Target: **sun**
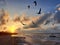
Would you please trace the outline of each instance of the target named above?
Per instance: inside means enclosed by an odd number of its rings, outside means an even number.
[[[12,25],[8,27],[9,32],[14,33],[16,29],[17,28],[13,25]]]

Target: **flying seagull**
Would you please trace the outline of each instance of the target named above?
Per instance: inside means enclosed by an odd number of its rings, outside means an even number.
[[[29,10],[30,6],[30,5],[27,6]]]
[[[32,20],[32,24],[36,24],[33,22]]]
[[[48,24],[50,21],[48,19],[44,25]]]
[[[22,25],[27,25],[25,24],[21,21],[20,21]]]
[[[37,6],[37,2],[36,1],[32,2],[36,5],[34,6]]]
[[[41,14],[41,7],[39,11],[37,14]]]

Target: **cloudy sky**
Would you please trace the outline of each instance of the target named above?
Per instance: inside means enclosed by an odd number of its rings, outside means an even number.
[[[44,12],[45,13],[54,11],[56,7],[56,5],[60,4],[60,0],[36,0],[37,4],[37,6],[34,6],[34,2],[33,4],[34,0],[7,0],[3,1],[5,0],[0,0],[0,7],[4,7],[5,8],[12,14],[16,13],[20,14],[20,15],[24,13],[28,15],[38,15],[36,13],[38,12],[41,7],[43,13]],[[30,9],[27,8],[28,5],[30,5]],[[1,3],[2,2],[4,3]]]
[[[8,30],[8,29],[12,31],[11,29],[13,29],[14,32],[16,26],[17,27],[17,29],[23,30],[22,29],[25,29],[28,30],[29,29],[29,30],[40,30],[40,29],[48,29],[48,28],[54,28],[54,26],[52,26],[52,23],[50,24],[50,22],[53,22],[54,23],[55,21],[60,23],[60,0],[57,1],[57,0],[35,0],[37,3],[36,7],[33,2],[34,2],[34,0],[0,0],[0,9],[4,8],[5,10],[7,10],[10,14],[9,16],[11,15],[13,18],[11,20],[8,19],[9,18],[7,14],[7,17],[5,16],[5,18],[4,19],[6,19],[7,18],[7,20],[9,20],[8,22],[6,21],[7,24],[5,24],[5,25],[7,29],[6,30]],[[42,9],[42,13],[40,15],[37,14],[40,8]],[[16,15],[16,13],[19,15],[20,15],[19,17],[17,15],[16,18],[14,19],[13,15],[15,14]],[[28,15],[28,16],[25,16],[23,15],[23,16],[21,16],[22,14],[25,14]],[[2,27],[2,30],[5,30],[4,26],[1,26]],[[48,24],[47,25],[44,25],[45,24],[45,22],[48,22]],[[28,5],[30,5],[30,8],[27,7]],[[17,19],[17,22],[13,21]],[[51,12],[51,13],[48,13],[48,12]],[[52,21],[49,20],[51,19]],[[55,12],[54,14],[53,12]],[[54,21],[54,19],[56,20]],[[52,18],[49,18],[52,17]],[[47,21],[50,21],[50,22]],[[28,16],[30,16],[28,17]],[[25,19],[25,18],[27,18]],[[12,25],[12,24],[14,24]],[[57,10],[57,11],[56,10]],[[56,11],[56,12],[55,11]],[[8,14],[8,13],[7,13]],[[21,16],[21,17],[20,16]],[[3,18],[2,18],[3,19]],[[9,24],[10,24],[10,25]],[[50,24],[50,25],[49,24]],[[49,25],[49,26],[48,25]]]

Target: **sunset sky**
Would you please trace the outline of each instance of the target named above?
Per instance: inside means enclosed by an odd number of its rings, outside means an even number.
[[[36,0],[37,3],[37,6],[34,6],[34,3],[33,2],[34,2],[34,0],[6,0],[4,1],[4,0],[2,0],[0,1],[0,7],[4,7],[5,8],[6,7],[7,10],[9,11],[9,13],[13,15],[14,13],[17,13],[21,15],[22,14],[25,13],[26,15],[38,15],[36,14],[39,11],[40,8],[42,9],[42,12],[47,13],[47,12],[52,12],[55,11],[57,5],[60,4],[60,0]],[[30,5],[30,9],[29,10],[27,6]],[[1,4],[2,1],[3,3]],[[3,6],[2,4],[4,4]],[[2,6],[1,5],[2,5]]]
[[[4,25],[7,27],[6,30],[11,30],[13,32],[15,31],[15,29],[20,29],[21,31],[22,29],[26,29],[26,30],[29,29],[29,30],[40,30],[40,29],[44,29],[44,30],[49,28],[54,28],[54,26],[52,25],[54,23],[54,24],[58,22],[59,23],[60,22],[60,0],[57,1],[57,0],[0,0],[0,9],[2,9],[3,8],[4,10],[7,10],[8,12],[5,12],[5,16],[3,16],[3,18],[0,19],[4,19],[7,24],[4,24],[3,26],[1,26],[2,28],[0,29],[5,30],[4,28]],[[39,12],[40,9],[40,7],[42,11],[41,12],[42,12],[41,14],[37,14]],[[37,2],[37,5],[35,6],[33,2],[35,1]],[[19,16],[16,16],[14,17],[14,15],[18,14]],[[28,15],[28,16],[24,16],[23,14]],[[28,8],[28,5],[30,6],[30,8]],[[10,20],[7,22],[7,20]],[[1,24],[2,24],[2,21],[1,21]],[[48,24],[46,24],[46,21]],[[8,14],[7,16],[6,14]],[[21,16],[22,14],[23,16]],[[51,12],[51,13],[48,13]],[[11,17],[8,16],[11,16]],[[55,12],[55,11],[57,11]],[[8,13],[8,12],[10,12]],[[11,18],[12,17],[12,19]],[[17,21],[15,22],[15,21]],[[48,21],[50,21],[48,22]],[[11,24],[9,25],[9,24]],[[14,24],[12,25],[12,24]],[[32,28],[34,28],[32,29]],[[13,29],[13,31],[12,30]],[[1,11],[1,10],[0,10]],[[28,17],[29,16],[29,17]],[[5,20],[6,19],[6,20]],[[45,24],[46,24],[46,25]],[[49,25],[49,26],[48,26]],[[16,27],[16,28],[15,27]]]

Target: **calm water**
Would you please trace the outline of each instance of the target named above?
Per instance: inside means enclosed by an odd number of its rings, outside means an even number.
[[[53,35],[57,36],[55,37],[48,37],[51,35],[53,34],[43,34],[36,33],[38,34],[27,34],[25,35],[26,39],[25,38],[26,43],[23,44],[26,45],[60,45],[60,37],[59,36],[60,34],[54,34]],[[20,45],[20,43],[17,44]]]

